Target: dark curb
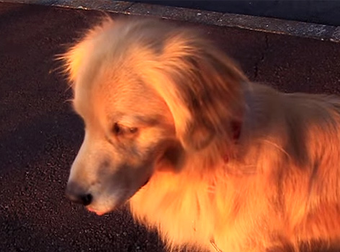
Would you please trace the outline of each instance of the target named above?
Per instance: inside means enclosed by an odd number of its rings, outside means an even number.
[[[130,2],[107,0],[98,0],[94,1],[88,0],[0,0],[0,2],[22,3],[47,5],[80,9],[102,10],[110,12],[123,14],[147,16],[179,21],[184,21],[209,25],[225,26],[258,31],[309,38],[340,43],[340,26],[333,26],[286,20],[237,14],[223,13],[183,8]]]

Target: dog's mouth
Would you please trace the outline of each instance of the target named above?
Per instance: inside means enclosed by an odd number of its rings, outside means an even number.
[[[87,206],[89,207],[86,207],[88,211],[92,212],[99,216],[103,215],[111,211],[101,211],[97,210],[94,208]],[[131,196],[131,197],[140,190],[148,184],[151,178],[151,174],[144,182],[136,192],[132,195]],[[127,200],[123,200],[125,201],[121,201],[117,203],[116,207],[118,207],[124,204]]]
[[[98,211],[90,207],[87,207],[88,211],[92,212],[99,216],[103,215],[107,212]]]

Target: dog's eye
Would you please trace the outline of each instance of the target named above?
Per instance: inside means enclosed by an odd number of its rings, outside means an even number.
[[[113,133],[116,135],[124,135],[122,134],[129,135],[134,134],[138,132],[138,128],[136,127],[128,127],[121,125],[117,123],[115,123],[113,127]]]
[[[116,135],[118,135],[122,133],[123,131],[121,127],[118,123],[115,123],[113,127],[113,133]]]

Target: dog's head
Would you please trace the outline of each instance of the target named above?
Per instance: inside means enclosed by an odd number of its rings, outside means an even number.
[[[97,213],[106,213],[135,194],[152,176],[155,171],[165,168],[179,171],[182,167],[186,154],[201,151],[209,147],[217,139],[229,142],[231,132],[230,121],[239,119],[243,104],[240,83],[246,79],[229,59],[213,47],[211,43],[201,38],[199,34],[189,29],[176,28],[155,20],[121,21],[114,22],[109,19],[87,33],[85,37],[64,55],[67,71],[74,93],[73,107],[83,119],[85,126],[85,137],[80,150],[72,166],[67,187],[67,194],[72,200],[81,202]]]

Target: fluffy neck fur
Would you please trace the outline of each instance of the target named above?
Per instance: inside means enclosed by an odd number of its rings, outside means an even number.
[[[253,225],[252,230],[257,230],[256,226],[257,220],[252,220],[247,224],[243,214],[254,215],[254,211],[259,211],[259,217],[263,207],[253,200],[251,191],[258,191],[256,182],[251,182],[257,168],[248,166],[247,161],[239,161],[243,158],[239,154],[246,149],[245,143],[252,140],[253,136],[247,135],[248,125],[243,125],[249,121],[245,121],[242,125],[240,138],[236,144],[230,133],[230,128],[228,134],[224,134],[224,138],[216,137],[209,147],[199,152],[187,153],[184,167],[178,172],[165,171],[156,172],[147,185],[140,190],[130,201],[131,210],[135,219],[151,228],[157,228],[163,240],[167,241],[168,248],[173,248],[186,243],[192,248],[205,249],[215,251],[212,242],[219,244],[226,244],[226,238],[229,244],[239,244],[247,239],[248,234],[244,233],[241,225],[246,225],[245,230],[249,230],[249,225]],[[219,248],[225,251],[237,251],[242,248],[235,246]],[[245,195],[250,195],[245,199]],[[252,208],[250,213],[248,208]],[[246,151],[250,153],[251,149]],[[248,245],[252,244],[251,240]]]
[[[297,250],[299,242],[329,238],[331,234],[338,235],[340,229],[338,208],[340,199],[333,192],[339,192],[337,180],[324,183],[313,179],[313,174],[317,173],[321,174],[325,171],[313,165],[314,160],[330,162],[319,157],[324,149],[318,149],[318,141],[330,143],[328,152],[334,157],[339,156],[338,163],[319,163],[320,167],[338,166],[340,162],[340,153],[334,146],[340,135],[334,126],[339,125],[339,114],[335,122],[330,115],[336,111],[333,103],[323,107],[319,103],[323,98],[311,97],[293,105],[294,95],[289,98],[267,87],[257,85],[248,87],[247,108],[240,138],[236,144],[229,139],[218,139],[202,152],[187,154],[185,166],[180,172],[155,172],[150,182],[130,200],[131,210],[135,218],[151,228],[157,228],[162,238],[167,241],[167,245],[171,248],[184,244],[201,249],[217,251],[212,245],[213,241],[221,251],[263,251],[267,248],[292,244]],[[335,211],[328,217],[324,217],[323,208],[325,204]],[[307,106],[312,113],[301,118],[301,110]],[[316,129],[321,120],[325,123],[324,128]],[[319,228],[319,216],[323,216],[323,225]],[[334,178],[339,177],[335,168],[333,168]],[[229,155],[227,162],[224,157],[224,153]],[[304,129],[306,136],[299,135]],[[297,141],[291,149],[292,141]],[[230,143],[223,146],[223,142]]]

